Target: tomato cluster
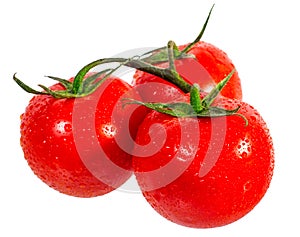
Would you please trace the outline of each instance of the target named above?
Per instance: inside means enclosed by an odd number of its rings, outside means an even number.
[[[79,197],[93,197],[103,195],[120,187],[134,174],[143,195],[150,205],[161,215],[167,219],[180,225],[197,228],[208,228],[226,225],[240,219],[255,207],[265,194],[270,184],[274,166],[274,153],[272,139],[266,124],[257,110],[242,100],[241,82],[235,67],[225,52],[211,44],[201,41],[199,36],[194,42],[177,47],[171,40],[166,47],[149,52],[146,57],[124,59],[116,58],[98,60],[87,65],[69,80],[53,77],[58,83],[49,88],[41,86],[44,90],[40,92],[28,87],[14,75],[14,80],[26,91],[35,94],[21,117],[21,146],[28,164],[35,174],[49,186],[64,194]],[[96,73],[87,73],[96,65],[114,62],[137,69],[131,84],[113,75],[116,69],[109,69]]]

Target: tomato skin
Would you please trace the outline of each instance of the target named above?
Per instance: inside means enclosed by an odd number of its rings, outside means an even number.
[[[133,88],[119,78],[108,78],[96,92],[86,97],[73,99],[57,99],[47,95],[37,95],[32,98],[24,113],[21,117],[21,146],[24,152],[24,156],[33,172],[44,182],[55,190],[68,195],[79,197],[93,197],[108,193],[122,185],[132,174],[131,155],[120,148],[116,141],[117,137],[127,136],[128,125],[123,123],[122,117],[130,117],[130,135],[135,136],[138,125],[143,117],[138,113],[131,117],[129,109],[121,109],[120,99]],[[58,83],[50,88],[54,90],[63,89]],[[113,120],[112,112],[114,109],[118,119]],[[132,149],[133,143],[127,143],[127,150]],[[100,147],[104,150],[101,152]]]
[[[189,52],[190,54],[194,54],[203,67],[205,68],[211,77],[215,84],[219,83],[223,79],[232,71],[235,67],[232,61],[229,57],[224,51],[217,47],[209,43],[202,41],[200,41],[193,46]],[[220,93],[223,96],[231,99],[235,99],[242,100],[242,91],[241,82],[237,71],[232,75],[232,76],[227,84]],[[192,77],[187,78],[191,83],[195,83],[197,79]],[[178,48],[183,48],[186,46],[182,46]],[[208,87],[215,86],[213,84]]]
[[[217,103],[228,109],[241,106],[239,111],[249,122],[247,127],[242,117],[236,115],[223,117],[209,118],[187,118],[179,119],[153,111],[145,119],[139,129],[136,139],[137,144],[144,146],[155,143],[156,139],[163,136],[167,137],[161,148],[155,155],[145,156],[152,148],[144,149],[143,153],[133,157],[133,164],[135,175],[145,198],[154,209],[161,215],[172,222],[185,226],[196,228],[209,228],[227,225],[243,217],[255,207],[265,194],[270,184],[274,167],[274,151],[271,137],[264,121],[257,111],[247,103],[226,99],[222,99]],[[151,139],[147,133],[150,129],[152,135]],[[158,122],[161,126],[152,126]],[[199,137],[196,143],[192,140]],[[197,129],[194,128],[197,120]],[[166,168],[169,164],[171,169]],[[187,167],[182,170],[182,166]]]
[[[188,53],[195,55],[196,59],[187,58],[175,61],[176,69],[177,71],[183,78],[185,80],[191,84],[198,83],[203,91],[208,92],[218,83],[228,75],[235,67],[231,60],[225,52],[213,45],[204,41],[200,41],[195,44]],[[140,93],[144,101],[151,102],[157,95],[161,97],[161,102],[171,102],[174,98],[172,95],[166,96],[171,89],[178,94],[180,90],[172,84],[158,77],[148,73],[137,70],[134,76],[133,85],[140,85],[151,82],[152,83],[154,82],[169,85],[167,86],[154,86],[145,89]],[[242,92],[241,83],[237,70],[235,72],[226,86],[220,93],[222,96],[233,99],[242,99]],[[167,63],[163,63],[157,66],[165,68],[169,65]],[[188,44],[179,46],[180,50],[184,49]]]

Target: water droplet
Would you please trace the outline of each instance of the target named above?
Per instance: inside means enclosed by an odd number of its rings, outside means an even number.
[[[244,185],[243,187],[244,191],[245,192],[249,191],[252,187],[251,181],[249,179]]]
[[[107,137],[113,137],[115,136],[117,131],[116,132],[116,127],[111,124],[103,124],[101,128],[102,134],[106,136]]]
[[[60,134],[64,135],[72,131],[72,125],[67,121],[58,121],[55,126],[55,131]]]
[[[239,144],[237,146],[236,152],[238,156],[238,157],[242,159],[247,158],[247,157],[251,152],[251,143],[249,139],[248,138],[244,138],[246,139],[241,140]]]

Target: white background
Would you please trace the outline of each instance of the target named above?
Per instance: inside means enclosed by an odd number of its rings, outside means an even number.
[[[18,0],[0,2],[0,101],[1,105],[0,142],[1,149],[0,162],[0,236],[122,236],[220,236],[224,237],[247,236],[271,236],[275,234],[290,236],[300,235],[299,224],[300,198],[299,191],[299,138],[300,128],[298,115],[299,105],[299,58],[300,48],[299,25],[300,19],[298,2],[289,0],[282,1],[230,1],[187,1],[136,1],[132,0],[122,1],[113,0],[107,1],[70,1],[54,0],[48,1]],[[18,72],[18,76],[31,86],[43,82],[47,85],[53,84],[43,75],[52,75],[67,78],[71,77],[84,65],[98,58],[109,57],[132,48],[164,46],[171,38],[179,44],[186,43],[194,39],[201,27],[213,2],[216,5],[203,40],[210,42],[227,52],[234,63],[241,77],[245,101],[257,108],[267,122],[274,140],[276,156],[276,165],[274,177],[270,188],[265,197],[253,211],[239,221],[224,227],[212,229],[193,229],[182,227],[167,221],[161,217],[146,203],[141,194],[133,194],[116,191],[105,196],[91,199],[81,199],[65,196],[49,188],[34,176],[24,160],[22,151],[19,145],[19,116],[24,110],[31,96],[22,91],[12,80],[13,73]]]

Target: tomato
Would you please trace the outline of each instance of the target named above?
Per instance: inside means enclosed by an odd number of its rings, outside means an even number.
[[[175,59],[175,64],[177,72],[182,76],[184,80],[191,84],[198,83],[203,91],[208,92],[231,72],[235,67],[231,60],[226,53],[217,47],[209,43],[202,41],[195,43],[188,53],[194,55],[195,59],[191,58]],[[153,102],[153,99],[160,97],[162,102],[168,102],[173,100],[174,98],[170,92],[179,94],[180,89],[174,85],[157,76],[141,71],[137,70],[134,76],[133,83],[135,85],[141,85],[147,83],[151,86],[144,89],[140,92],[144,100],[148,102]],[[220,95],[229,98],[242,100],[242,94],[241,81],[236,70],[230,81],[225,88],[221,91]],[[168,63],[162,63],[157,66],[164,68],[168,67]],[[183,50],[188,44],[179,46],[179,50]]]
[[[92,197],[105,194],[119,187],[132,175],[131,156],[130,152],[133,147],[133,140],[137,130],[137,126],[143,118],[143,112],[133,112],[131,104],[122,109],[121,97],[135,96],[131,86],[117,77],[110,77],[94,93],[80,98],[55,98],[51,95],[34,95],[21,118],[21,145],[26,159],[31,169],[41,180],[54,189],[65,194],[78,197]],[[64,89],[60,83],[49,88],[55,91]]]
[[[148,114],[139,128],[136,138],[137,145],[134,151],[133,166],[136,178],[144,196],[148,202],[160,215],[173,222],[184,226],[196,228],[207,228],[223,226],[233,222],[243,217],[255,207],[263,197],[270,184],[274,166],[274,150],[271,136],[265,122],[259,113],[247,103],[220,97],[212,104],[228,110],[240,107],[237,114],[228,116],[208,117],[176,117],[154,111]]]

